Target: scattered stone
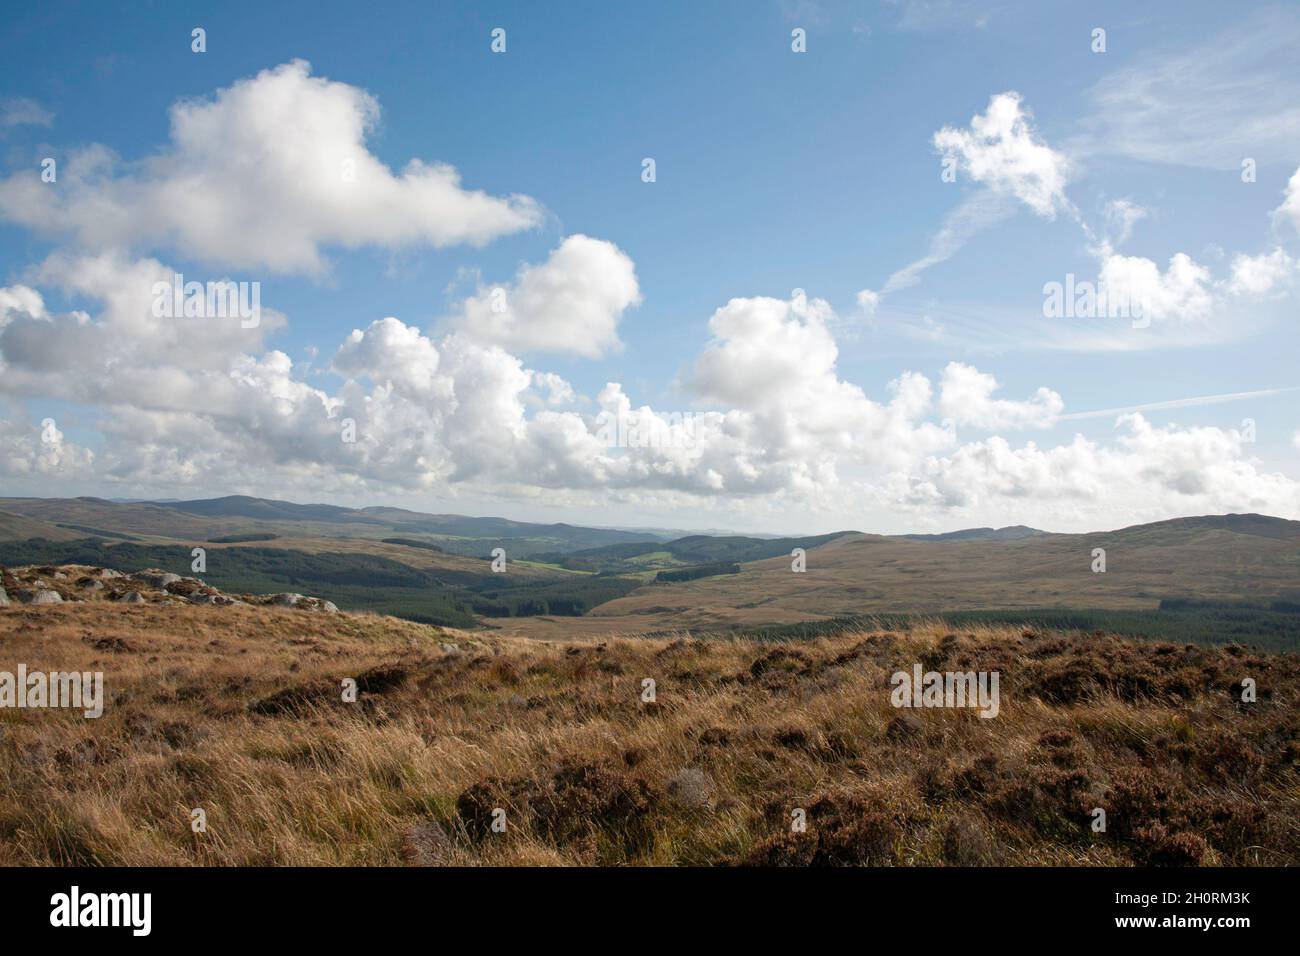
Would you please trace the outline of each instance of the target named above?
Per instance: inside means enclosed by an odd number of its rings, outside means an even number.
[[[241,603],[236,599],[218,592],[210,593],[205,593],[197,592],[189,596],[189,601],[194,604],[203,605],[228,606]]]
[[[155,569],[149,569],[132,575],[133,579],[147,584],[158,589],[164,589],[169,585],[183,580],[180,575]]]
[[[924,724],[918,717],[909,713],[904,713],[893,718],[886,727],[886,738],[891,741],[898,742],[915,738],[921,735],[924,729]]]
[[[944,831],[943,853],[946,860],[956,865],[967,866],[997,866],[1003,861],[1000,847],[972,818],[960,816],[949,821]]]
[[[445,642],[439,642],[439,648],[447,655],[460,655],[465,652],[458,646],[454,644]]]
[[[706,809],[712,802],[715,788],[710,778],[698,768],[688,767],[677,772],[669,781],[666,788],[669,797],[681,806],[691,809]]]
[[[156,568],[125,574],[110,568],[66,566],[28,566],[17,569],[16,574],[0,566],[0,607],[15,604],[44,604],[92,602],[103,600],[121,603],[172,606],[198,605],[226,607],[246,604],[245,600],[225,594],[196,577],[177,574]],[[249,598],[253,604],[296,608],[331,614],[339,613],[339,607],[331,601],[294,592]],[[67,582],[54,587],[49,581]]]
[[[424,820],[409,827],[404,831],[402,841],[402,855],[407,862],[414,866],[445,866],[451,862],[453,845],[451,840],[442,826],[435,820]]]
[[[169,593],[184,597],[189,597],[200,590],[206,588],[202,581],[192,577],[184,577],[168,584],[163,588]]]
[[[134,650],[134,647],[120,637],[104,637],[92,641],[92,646],[98,650],[120,653],[130,652]]]

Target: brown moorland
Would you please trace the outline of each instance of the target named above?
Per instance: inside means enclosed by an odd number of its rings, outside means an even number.
[[[103,671],[108,704],[97,721],[66,710],[0,709],[0,864],[181,865],[775,864],[960,865],[1293,864],[1299,862],[1300,657],[1215,648],[987,628],[953,633],[926,624],[902,633],[860,632],[792,644],[726,640],[535,641],[440,629],[386,617],[243,605],[226,606],[90,603],[0,608],[0,669]],[[987,720],[966,709],[895,709],[890,702],[889,675],[919,663],[927,669],[1000,672],[1000,713]],[[1240,700],[1246,676],[1259,684],[1256,703]],[[357,681],[357,702],[342,701],[345,678]],[[194,809],[206,812],[206,833],[191,831]],[[1106,810],[1106,832],[1090,828],[1097,807]],[[805,810],[806,832],[791,831],[795,809]],[[655,680],[655,701],[642,700],[645,679]],[[505,833],[491,828],[496,810],[505,810]]]

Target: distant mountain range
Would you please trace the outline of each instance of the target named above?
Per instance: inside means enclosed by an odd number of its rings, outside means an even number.
[[[480,554],[483,542],[510,541],[519,557],[535,551],[566,552],[623,543],[658,542],[667,539],[656,533],[513,521],[505,518],[425,513],[390,507],[349,508],[324,504],[305,504],[239,495],[197,500],[120,502],[91,496],[71,499],[0,498],[0,540],[39,537],[61,540],[91,535],[129,540],[138,536],[187,541],[251,534],[271,534],[290,537],[349,537],[381,539],[393,535],[427,535],[446,550]]]
[[[301,504],[240,494],[209,499],[107,499],[89,496],[74,498],[0,498],[0,540],[41,536],[61,539],[90,533],[127,538],[137,535],[191,539],[200,525],[211,530],[215,521],[221,524],[213,533],[234,534],[282,531],[289,534],[346,532],[346,536],[381,537],[386,533],[415,534],[468,539],[535,540],[555,543],[553,552],[566,554],[628,544],[678,542],[681,559],[702,557],[699,539],[720,538],[736,542],[746,561],[773,555],[786,543],[813,538],[767,534],[738,534],[728,530],[688,531],[680,529],[582,526],[565,523],[543,524],[502,518],[427,513],[386,506],[354,508],[325,504]],[[1264,515],[1242,514],[1177,518],[1134,527],[1200,529],[1216,528],[1270,537],[1289,537],[1300,524]],[[998,528],[980,527],[941,533],[913,533],[884,536],[889,538],[924,542],[1009,541],[1057,534],[1021,525]],[[857,532],[847,530],[814,537],[822,541]],[[611,553],[591,557],[632,557],[632,551],[622,555]]]
[[[190,574],[192,548],[205,547],[209,583],[233,593],[309,592],[328,598],[345,610],[375,610],[429,623],[471,627],[478,620],[532,637],[712,630],[792,625],[872,614],[983,612],[1010,613],[1031,622],[1046,608],[1067,612],[1073,627],[1120,626],[1114,615],[1150,614],[1170,608],[1183,616],[1175,630],[1160,616],[1157,632],[1180,640],[1189,620],[1214,638],[1266,638],[1288,647],[1300,641],[1300,522],[1254,514],[1195,516],[1084,534],[1055,534],[1023,526],[890,536],[854,532],[782,537],[659,533],[421,512],[389,507],[352,508],[230,496],[190,501],[117,502],[96,498],[0,498],[0,566],[78,564]],[[1105,574],[1093,569],[1096,548],[1106,551]],[[490,565],[499,548],[509,557],[505,569]]]

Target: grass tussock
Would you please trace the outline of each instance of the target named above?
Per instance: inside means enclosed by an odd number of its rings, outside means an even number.
[[[905,633],[847,633],[794,644],[679,639],[562,643],[483,637],[376,616],[303,614],[292,609],[89,604],[0,609],[0,669],[104,671],[107,705],[98,721],[68,711],[0,709],[0,864],[215,865],[743,864],[762,865],[1255,865],[1299,862],[1300,657],[1226,648],[1139,643],[1103,635],[1066,638],[993,626],[955,635],[936,625]],[[890,675],[920,662],[926,670],[999,671],[1001,707],[995,719],[956,709],[895,709],[890,702]],[[1241,701],[1241,681],[1257,683],[1258,701]],[[191,830],[196,808],[206,814],[206,832]],[[356,681],[357,701],[344,702],[342,684]],[[1097,808],[1105,812],[1105,832],[1092,829]]]

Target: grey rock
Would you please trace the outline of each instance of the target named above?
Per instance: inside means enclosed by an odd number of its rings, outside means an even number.
[[[3,587],[0,587],[0,606],[8,606],[10,603],[8,596]]]
[[[900,742],[920,737],[924,731],[924,723],[917,717],[910,713],[902,713],[892,719],[886,727],[886,738],[893,742]]]
[[[322,600],[319,605],[319,609],[327,613],[338,613],[338,607],[333,602],[326,600]]]
[[[171,584],[182,580],[181,576],[173,573],[154,570],[147,570],[132,575],[133,579],[147,584],[155,588],[164,589]]]
[[[43,589],[32,592],[29,602],[34,605],[55,604],[63,603],[63,599],[58,592],[50,589]]]
[[[668,782],[666,789],[670,798],[680,806],[691,809],[704,809],[712,803],[715,788],[712,780],[699,768],[689,767],[677,772]]]
[[[229,596],[219,593],[195,593],[189,597],[190,603],[202,605],[227,606],[242,603]]]
[[[304,595],[297,593],[287,592],[274,595],[270,602],[272,605],[284,607],[297,607],[304,599]]]
[[[118,600],[124,603],[146,603],[146,599],[141,593],[134,591],[128,591],[121,595]]]
[[[402,834],[402,855],[413,866],[434,867],[450,865],[454,857],[454,843],[443,828],[437,821],[430,819],[415,824],[407,828]]]

